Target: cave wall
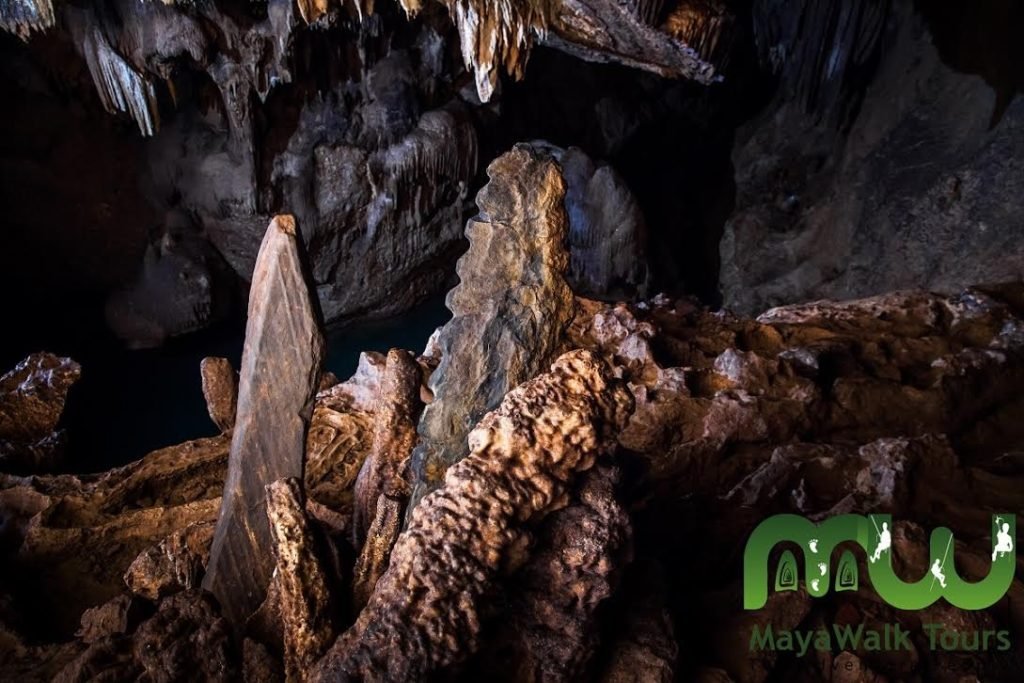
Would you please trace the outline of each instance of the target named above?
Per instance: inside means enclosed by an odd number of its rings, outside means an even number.
[[[13,104],[3,110],[4,205],[12,249],[4,251],[3,281],[26,290],[24,310],[57,309],[71,294],[110,295],[105,315],[118,335],[140,346],[210,325],[241,306],[263,228],[275,212],[292,212],[309,247],[311,270],[327,321],[350,321],[398,313],[451,283],[472,192],[482,184],[485,164],[518,142],[539,139],[578,149],[615,172],[639,213],[636,258],[649,291],[669,291],[748,313],[799,300],[867,295],[905,286],[950,290],[968,283],[1020,277],[1021,197],[1021,55],[1015,41],[1023,10],[1010,0],[986,0],[960,9],[907,0],[780,0],[637,3],[632,14],[598,0],[554,3],[547,33],[530,23],[540,16],[495,10],[494,25],[465,25],[474,2],[380,2],[368,13],[362,3],[241,5],[231,1],[170,5],[113,0],[57,5],[48,32],[3,36],[2,88]],[[565,22],[570,9],[620,27],[622,42],[576,29]],[[486,30],[521,29],[523,41],[486,54]],[[688,51],[671,70],[659,56],[666,45]],[[619,287],[616,296],[630,296],[642,287]]]
[[[775,305],[824,298],[848,299],[900,288],[924,288],[949,292],[966,283],[1019,279],[1024,273],[1024,134],[1024,102],[1017,98],[1024,69],[1017,36],[1024,23],[1020,4],[989,0],[956,10],[902,1],[890,3],[869,1],[842,4],[843,14],[822,17],[822,2],[789,3],[772,16],[775,30],[765,47],[779,72],[777,95],[766,109],[739,129],[732,159],[736,172],[736,209],[726,222],[721,247],[723,305],[745,313],[757,313]],[[795,47],[817,42],[825,46],[809,57]]]

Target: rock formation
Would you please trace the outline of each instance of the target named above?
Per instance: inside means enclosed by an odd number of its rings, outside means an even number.
[[[496,4],[473,0],[444,0],[458,30],[463,59],[467,68],[474,72],[477,92],[481,101],[488,102],[494,93],[503,71],[517,79],[522,79],[530,52],[535,43],[544,43],[593,61],[616,61],[667,76],[684,76],[707,84],[715,78],[715,65],[705,59],[716,53],[723,33],[728,34],[732,17],[722,3],[710,10],[688,0],[674,3],[608,2],[601,0],[522,0]],[[399,0],[408,13],[415,13],[423,6],[422,0]],[[656,26],[664,13],[669,15],[664,25]]]
[[[281,478],[302,477],[307,432],[319,381],[324,344],[318,310],[306,287],[301,241],[291,216],[278,216],[269,225],[254,272],[242,364],[237,412],[222,504],[203,587],[215,593],[231,623],[237,630],[262,602],[271,574],[270,559],[264,551],[272,539],[265,504],[265,487]]]
[[[62,457],[65,437],[63,430],[58,429],[68,392],[80,377],[81,367],[69,358],[62,358],[49,353],[37,353],[30,356],[0,378],[0,467],[9,472],[27,471],[32,472],[44,471],[54,467]]]
[[[555,352],[563,330],[572,316],[572,294],[564,279],[569,264],[565,245],[568,224],[565,208],[565,181],[552,157],[527,145],[517,145],[512,151],[498,158],[487,168],[490,181],[477,196],[480,214],[465,227],[471,247],[458,263],[459,285],[449,293],[446,302],[453,315],[437,338],[442,358],[429,383],[435,399],[424,410],[418,430],[423,441],[413,457],[414,503],[442,480],[445,470],[468,453],[466,437],[473,424],[497,405],[508,391],[537,373]]]
[[[327,576],[321,567],[315,538],[305,513],[300,481],[295,479],[284,479],[267,486],[267,508],[277,564],[274,576],[278,589],[278,598],[284,636],[284,661],[287,681],[304,681],[308,671],[324,653],[335,637],[336,606],[333,602]]]
[[[420,410],[421,369],[409,353],[393,348],[388,354],[376,404],[375,419],[371,448],[362,465],[354,485],[354,518],[355,546],[360,547],[369,527],[378,515],[379,497],[384,496],[396,501],[406,501],[409,495],[408,472],[409,459],[416,444],[415,421]]]
[[[164,234],[158,242],[147,247],[139,276],[130,285],[111,294],[106,304],[106,317],[109,326],[117,336],[134,348],[157,347],[168,338],[199,330],[223,319],[228,312],[232,303],[223,260],[207,241],[186,231]]]
[[[227,359],[210,357],[202,360],[200,367],[203,394],[211,420],[223,432],[228,432],[234,427],[238,397],[238,376]]]
[[[470,454],[447,471],[444,485],[420,502],[392,552],[390,564],[355,625],[337,641],[320,664],[313,680],[333,680],[344,676],[373,680],[418,680],[458,661],[475,650],[486,593],[500,573],[521,566],[531,527],[566,502],[568,485],[614,445],[614,436],[631,409],[628,394],[612,380],[602,362],[586,351],[563,355],[549,372],[509,392],[499,409],[487,415],[469,435]]]
[[[841,512],[892,511],[898,569],[919,577],[926,571],[927,529],[946,525],[957,535],[957,568],[970,578],[983,577],[990,564],[989,512],[1021,509],[1022,472],[1015,454],[1023,441],[1024,291],[1019,284],[969,289],[953,297],[911,291],[849,302],[823,302],[775,309],[755,320],[707,311],[689,301],[659,298],[633,305],[578,300],[560,347],[578,349],[508,393],[469,435],[470,455],[449,469],[441,487],[421,500],[401,533],[401,500],[380,494],[361,554],[349,547],[356,475],[372,448],[377,411],[389,415],[386,358],[368,355],[353,378],[319,392],[306,456],[319,464],[304,502],[296,481],[277,484],[272,493],[278,571],[266,613],[277,625],[233,644],[219,609],[195,592],[207,560],[228,460],[227,436],[174,446],[101,476],[0,476],[5,535],[0,630],[10,647],[0,658],[3,677],[64,679],[205,676],[220,680],[244,669],[248,681],[283,675],[367,679],[443,677],[455,680],[649,680],[766,681],[776,676],[841,681],[853,656],[867,675],[906,679],[956,665],[981,679],[1015,680],[1019,645],[1002,657],[983,652],[960,656],[923,647],[921,625],[907,623],[913,649],[897,658],[861,649],[799,659],[749,649],[751,627],[816,627],[834,622],[871,627],[900,618],[867,587],[813,599],[802,591],[774,593],[763,611],[742,611],[740,554],[752,527],[771,513],[788,511],[814,518]],[[1016,580],[1005,600],[988,610],[968,613],[938,604],[920,616],[923,621],[1024,633],[1024,583]],[[46,625],[32,624],[33,613],[47,614]]]

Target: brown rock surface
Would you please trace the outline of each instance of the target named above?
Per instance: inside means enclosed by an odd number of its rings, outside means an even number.
[[[229,432],[234,426],[238,395],[238,376],[227,359],[210,357],[202,360],[200,367],[203,393],[211,420],[223,432]]]
[[[598,465],[582,475],[569,505],[551,514],[540,527],[528,561],[505,585],[509,605],[492,632],[484,636],[487,640],[475,664],[482,669],[480,677],[487,680],[526,681],[561,681],[582,679],[599,645],[602,608],[618,587],[620,575],[631,558],[631,528],[628,514],[615,498],[619,474],[612,466]]]
[[[32,354],[0,378],[0,466],[6,471],[38,471],[53,468],[62,456],[65,436],[57,429],[69,391],[81,376],[81,367],[69,358],[62,358],[46,352]]]
[[[611,380],[603,363],[586,351],[561,356],[549,372],[509,392],[499,409],[486,416],[469,436],[471,455],[447,471],[444,485],[415,508],[408,527],[393,548],[390,565],[354,626],[335,643],[314,674],[313,680],[331,680],[345,676],[374,680],[407,680],[421,678],[461,660],[476,649],[484,595],[500,572],[523,564],[531,526],[567,502],[567,485],[611,447],[613,435],[625,420],[631,406],[625,391]]]
[[[742,611],[740,556],[751,529],[771,513],[791,512],[815,519],[840,512],[886,511],[894,514],[894,568],[908,578],[925,572],[928,531],[941,525],[955,532],[957,569],[970,581],[986,575],[990,564],[989,514],[1023,509],[1024,287],[977,287],[952,297],[909,291],[852,302],[824,302],[776,309],[753,321],[661,298],[631,306],[576,300],[576,316],[557,344],[576,349],[511,391],[468,437],[470,455],[447,470],[444,486],[424,498],[400,535],[401,500],[380,494],[361,554],[349,547],[357,473],[373,447],[377,418],[405,402],[385,403],[390,370],[384,356],[365,356],[355,377],[320,391],[307,448],[317,476],[305,472],[309,499],[301,502],[294,480],[278,506],[278,580],[240,649],[220,640],[226,625],[212,605],[194,602],[226,469],[228,438],[221,436],[154,452],[137,463],[97,476],[0,476],[0,505],[5,515],[0,620],[0,677],[50,679],[63,667],[65,680],[244,674],[247,680],[280,680],[285,659],[278,646],[319,620],[326,599],[352,595],[357,618],[321,659],[294,645],[288,671],[328,680],[507,679],[518,680],[848,680],[847,660],[860,667],[852,680],[926,680],[933,672],[962,667],[980,680],[1019,680],[1020,647],[1000,656],[931,652],[920,644],[922,620],[968,629],[1009,629],[1014,640],[1024,627],[1024,582],[1013,581],[1007,598],[988,611],[964,612],[939,603],[912,619],[882,604],[862,579],[860,589],[813,599],[801,591],[773,594],[763,611]],[[898,621],[913,634],[911,652],[816,653],[802,659],[749,649],[752,626],[816,628],[836,623],[873,627]],[[416,376],[431,366],[402,355],[402,395],[416,397]],[[341,629],[348,611],[343,603],[329,611]],[[47,614],[46,630],[31,622],[33,612]],[[141,606],[141,623],[124,607]],[[166,649],[139,650],[159,640]]]
[[[476,196],[480,214],[469,221],[465,230],[471,246],[458,262],[459,285],[449,293],[446,302],[454,317],[440,331],[441,362],[429,381],[434,400],[424,410],[418,429],[422,441],[412,461],[414,484],[412,505],[441,482],[447,468],[468,454],[466,436],[473,425],[514,387],[539,373],[552,358],[573,312],[573,297],[565,280],[568,264],[566,241],[565,183],[557,164],[546,154],[528,145],[518,145],[488,166],[489,183]]]
[[[385,495],[395,500],[406,500],[409,494],[408,473],[408,461],[417,440],[416,423],[421,407],[420,398],[421,368],[409,353],[393,348],[388,354],[384,374],[380,384],[375,414],[372,446],[360,470],[354,486],[354,520],[355,546],[359,547],[377,513],[377,501],[380,496]]]
[[[302,245],[291,216],[279,216],[271,222],[261,248],[251,288],[245,346],[243,352],[238,407],[221,510],[210,553],[210,560],[202,586],[215,594],[230,622],[237,628],[254,612],[264,597],[271,573],[271,559],[265,551],[271,539],[265,508],[265,486],[284,477],[302,477],[307,432],[319,381],[324,345],[317,308],[307,288],[302,259]]]
[[[404,502],[382,494],[376,500],[375,513],[353,570],[352,589],[352,600],[353,612],[357,614],[365,607],[371,596],[378,581],[388,567],[392,550],[401,530]]]
[[[320,563],[314,534],[304,513],[303,497],[299,480],[285,479],[274,482],[267,487],[267,507],[276,562],[275,580],[278,586],[278,599],[284,637],[284,657],[286,680],[291,681],[302,681],[336,636],[334,623],[335,610],[328,582],[328,577]]]

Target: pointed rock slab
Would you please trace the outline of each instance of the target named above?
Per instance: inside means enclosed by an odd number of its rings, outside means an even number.
[[[305,282],[301,251],[302,247],[292,216],[278,216],[271,222],[260,249],[251,286],[245,344],[242,356],[238,404],[222,505],[203,587],[217,595],[225,615],[237,630],[264,600],[273,567],[272,542],[266,507],[266,486],[279,479],[303,476],[304,445],[320,375],[324,346],[317,309]]]
[[[470,249],[458,262],[459,285],[449,292],[446,303],[454,316],[439,333],[438,345],[443,358],[429,381],[435,400],[425,408],[417,429],[423,440],[412,456],[413,489],[410,511],[417,501],[440,483],[447,468],[468,455],[467,436],[472,426],[487,412],[495,408],[512,388],[541,373],[555,356],[564,331],[574,314],[574,298],[565,278],[569,263],[565,201],[566,185],[557,162],[545,150],[521,143],[488,166],[489,183],[477,194],[479,213],[465,227]]]

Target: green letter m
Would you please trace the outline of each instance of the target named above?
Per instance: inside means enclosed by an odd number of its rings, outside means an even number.
[[[806,587],[809,594],[819,598],[828,592],[831,582],[831,555],[835,547],[845,541],[857,542],[867,552],[870,536],[868,519],[861,515],[847,514],[831,518],[817,525],[798,515],[782,514],[766,519],[755,529],[747,543],[744,555],[744,609],[749,610],[761,609],[766,603],[768,598],[769,570],[768,564],[771,551],[779,543],[788,541],[799,545],[805,558]],[[818,566],[823,562],[828,570],[823,574]]]

